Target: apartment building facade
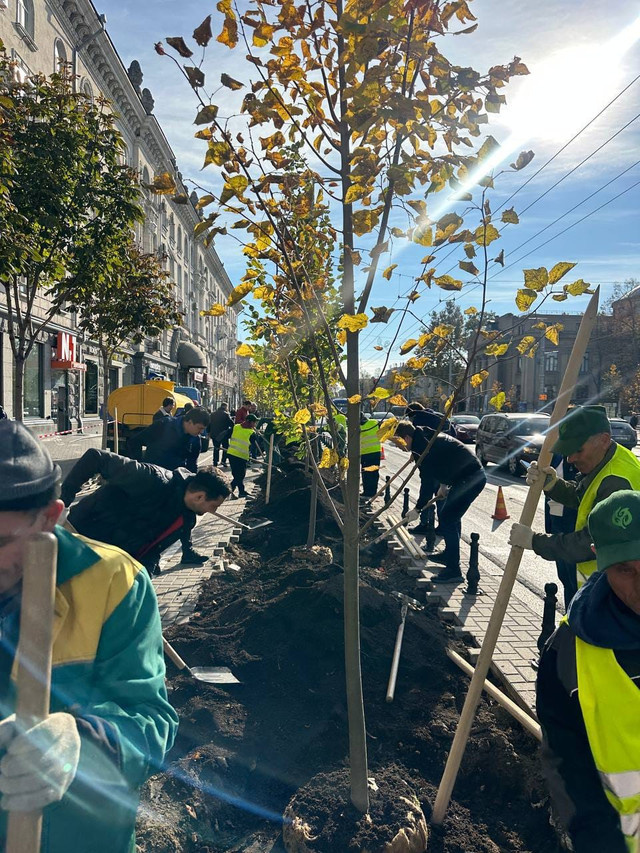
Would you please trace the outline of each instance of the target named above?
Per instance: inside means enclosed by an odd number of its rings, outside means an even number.
[[[143,183],[152,183],[154,175],[169,172],[175,179],[178,195],[188,196],[188,204],[175,204],[170,196],[158,196],[146,191],[142,200],[146,220],[137,229],[136,238],[143,250],[164,256],[183,315],[182,325],[138,346],[124,347],[120,360],[114,363],[108,374],[110,388],[161,376],[199,389],[204,405],[215,407],[223,400],[235,407],[240,393],[236,354],[238,306],[230,309],[221,317],[201,317],[200,312],[215,302],[225,303],[233,285],[214,249],[193,238],[194,227],[201,218],[196,208],[197,196],[186,189],[173,152],[154,114],[153,95],[143,84],[143,72],[135,61],[126,70],[106,30],[106,19],[98,14],[90,0],[0,0],[0,38],[22,74],[39,73],[49,75],[64,65],[73,76],[75,86],[91,98],[100,92],[111,101],[126,145],[126,161],[139,173]],[[82,337],[74,312],[61,312],[43,329],[27,363],[25,381],[25,420],[36,426],[43,420],[60,427],[79,418],[85,421],[98,418],[102,383],[101,368],[95,343]],[[8,321],[4,298],[0,293],[0,403],[12,414],[13,360],[7,332]]]

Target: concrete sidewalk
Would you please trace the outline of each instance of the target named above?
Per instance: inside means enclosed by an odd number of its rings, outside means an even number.
[[[466,582],[458,585],[451,584],[433,585],[430,578],[441,570],[441,565],[423,560],[406,555],[407,571],[416,578],[416,598],[426,601],[427,605],[436,608],[443,621],[453,625],[456,633],[468,641],[473,662],[474,645],[478,650],[483,641],[502,577],[502,569],[480,552],[479,556],[480,590],[483,594],[475,596],[465,594]],[[533,601],[539,603],[539,609],[533,609],[530,602],[520,598],[516,587],[511,597],[493,657],[493,669],[508,687],[507,692],[527,710],[535,712],[535,689],[536,671],[532,664],[538,657],[537,641],[542,627],[543,600],[538,598]],[[462,575],[466,575],[470,553],[469,544],[463,539],[461,546]],[[383,528],[390,526],[386,511],[380,518]],[[424,537],[416,535],[415,542],[424,545]],[[392,515],[397,515],[397,507],[391,509]]]

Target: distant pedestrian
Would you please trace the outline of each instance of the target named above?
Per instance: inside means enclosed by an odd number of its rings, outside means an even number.
[[[175,405],[175,401],[173,397],[166,397],[163,401],[162,406],[157,410],[153,416],[152,422],[161,421],[166,418],[171,417],[171,412]]]
[[[462,583],[460,556],[461,519],[486,485],[486,475],[477,457],[459,440],[448,435],[438,434],[428,428],[414,427],[409,421],[403,421],[398,426],[392,441],[418,459],[422,455],[432,438],[433,442],[429,451],[419,464],[421,487],[415,510],[421,511],[433,494],[433,481],[441,484],[436,495],[443,500],[439,515],[439,530],[444,539],[445,546],[442,552],[429,555],[432,561],[444,564],[445,568],[432,579],[433,583]]]
[[[6,419],[8,419],[8,417],[2,405],[0,405],[0,421]]]
[[[251,441],[255,442],[255,429],[258,419],[256,415],[249,413],[242,424],[235,424],[232,430],[227,453],[232,475],[231,489],[232,497],[236,488],[238,489],[238,497],[246,497],[247,495],[244,484],[250,453]]]
[[[66,506],[70,506],[79,490],[90,478],[100,475],[105,484],[72,506],[68,516],[69,523],[81,535],[120,547],[148,568],[151,574],[159,574],[160,553],[180,539],[182,546],[182,564],[187,565],[203,565],[209,558],[196,552],[192,547],[191,536],[197,517],[207,513],[214,514],[229,494],[229,488],[217,473],[202,470],[195,474],[181,468],[172,471],[156,466],[142,463],[92,447],[84,453],[67,476],[62,487],[62,499]]]
[[[166,418],[151,424],[150,426],[133,434],[127,441],[127,451],[132,458],[140,459],[143,447],[147,447],[143,461],[172,470],[181,467],[188,467],[188,460],[193,459],[194,447],[192,439],[198,438],[198,454],[199,452],[199,437],[209,424],[209,413],[204,409],[198,407],[174,418]]]
[[[416,401],[408,404],[405,411],[405,416],[415,427],[425,427],[434,430],[438,429],[443,433],[455,437],[455,430],[449,419],[442,413],[430,408],[426,408],[420,403]],[[414,534],[424,534],[428,532],[428,510],[424,510],[421,514],[417,525],[408,530]],[[426,479],[422,479],[423,497],[423,503],[425,504],[437,493],[440,483],[434,480],[427,489]],[[437,509],[441,508],[440,502]]]
[[[637,429],[638,421],[638,417],[636,413],[633,413],[631,417],[629,422],[631,426],[634,430]]]
[[[375,419],[362,414],[360,418],[360,458],[362,481],[362,497],[367,498],[373,497],[377,494],[381,457],[381,444],[378,436],[379,422]]]
[[[228,404],[223,402],[211,415],[208,431],[213,443],[213,464],[216,468],[219,463],[226,466],[227,452],[229,444],[229,439],[234,423],[228,411]]]

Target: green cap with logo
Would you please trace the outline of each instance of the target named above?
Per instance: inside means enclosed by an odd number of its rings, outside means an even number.
[[[597,570],[602,571],[617,563],[634,560],[640,560],[640,491],[623,490],[616,492],[596,505],[588,517],[588,526],[596,552]]]
[[[606,410],[603,406],[592,405],[594,406],[577,406],[569,412],[564,420],[560,423],[559,428],[558,438],[553,447],[553,451],[566,457],[579,451],[589,437],[602,433],[612,433]]]

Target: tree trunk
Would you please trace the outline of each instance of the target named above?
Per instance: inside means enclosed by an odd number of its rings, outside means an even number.
[[[107,448],[108,424],[108,418],[107,401],[109,394],[109,378],[108,373],[111,360],[110,353],[106,349],[101,347],[100,351],[103,373],[102,401],[103,411],[102,422],[103,420],[102,447],[103,450]],[[117,425],[114,421],[114,430],[117,429]]]
[[[24,415],[24,379],[26,358],[22,356],[16,356],[14,353],[14,375],[13,398],[13,416],[15,420],[23,421]]]
[[[316,533],[317,506],[318,496],[318,487],[319,487],[317,471],[314,466],[312,477],[312,482],[310,496],[310,506],[308,532],[307,540],[306,544],[308,548],[314,545]]]

